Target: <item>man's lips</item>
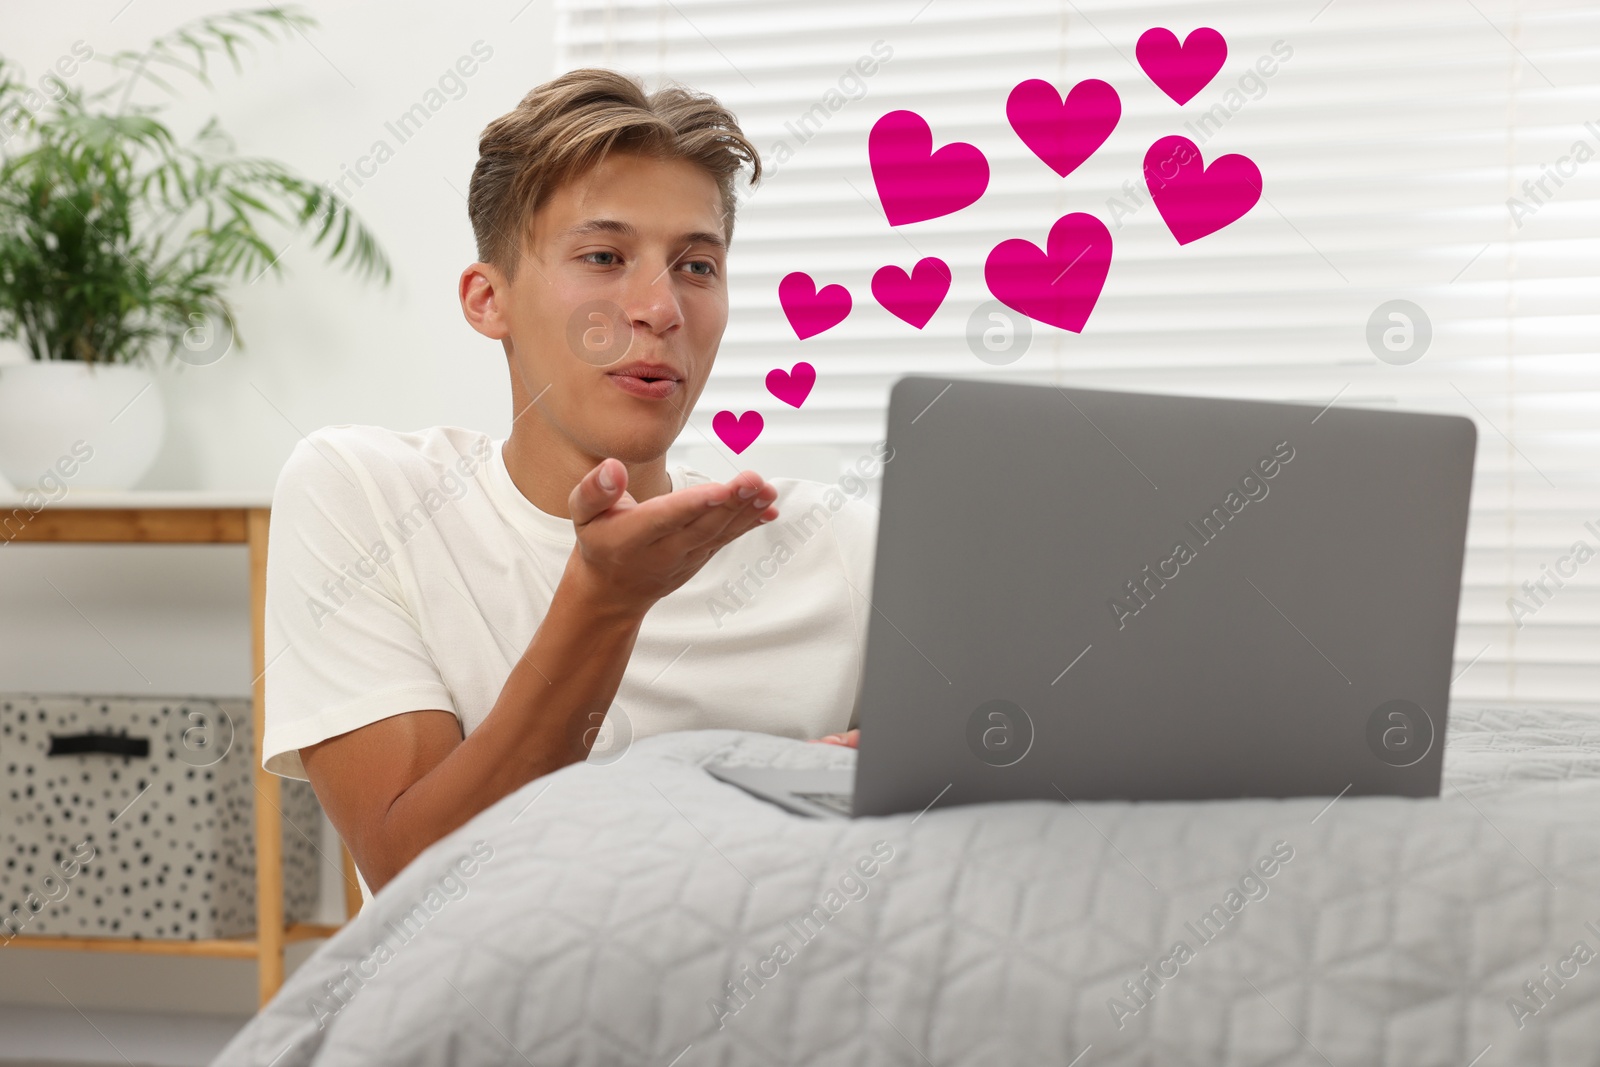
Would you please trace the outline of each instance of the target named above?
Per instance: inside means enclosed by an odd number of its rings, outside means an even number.
[[[637,397],[652,399],[664,399],[673,395],[680,387],[680,381],[670,378],[650,378],[618,372],[613,372],[606,375],[607,379],[624,392]]]
[[[608,374],[650,379],[667,379],[681,382],[684,375],[670,364],[645,361],[639,361],[607,371]]]

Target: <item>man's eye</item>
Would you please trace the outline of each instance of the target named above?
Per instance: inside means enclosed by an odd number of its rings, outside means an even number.
[[[691,261],[685,266],[694,267],[702,267],[707,268],[702,272],[691,272],[703,277],[708,277],[714,275],[716,271],[715,264],[709,261]]]
[[[616,253],[609,251],[599,251],[585,254],[583,258],[587,259],[592,256],[615,256]],[[613,264],[609,263],[601,263],[595,264],[604,266]]]

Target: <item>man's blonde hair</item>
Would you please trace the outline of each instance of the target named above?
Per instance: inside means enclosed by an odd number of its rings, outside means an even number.
[[[708,95],[672,84],[649,94],[637,78],[604,68],[577,68],[531,90],[512,111],[490,122],[480,134],[478,159],[469,186],[468,213],[475,234],[479,260],[497,267],[513,279],[534,213],[566,182],[584,175],[612,151],[634,152],[662,159],[684,160],[701,168],[715,179],[721,195],[724,239],[731,243],[736,203],[734,184],[742,163],[752,163],[751,186],[761,179],[760,153],[743,134],[733,114]]]

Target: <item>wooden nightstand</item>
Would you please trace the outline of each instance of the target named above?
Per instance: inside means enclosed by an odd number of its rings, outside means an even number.
[[[254,814],[257,916],[255,937],[201,940],[46,936],[20,934],[13,940],[21,947],[257,959],[260,1002],[265,1005],[284,981],[284,948],[287,942],[332,936],[338,925],[284,922],[280,779],[262,768],[265,585],[270,496],[203,491],[78,491],[70,492],[59,504],[46,504],[38,511],[29,510],[26,496],[0,495],[0,543],[144,543],[245,544],[249,552],[252,663]],[[347,918],[355,915],[362,903],[352,860],[341,842]]]

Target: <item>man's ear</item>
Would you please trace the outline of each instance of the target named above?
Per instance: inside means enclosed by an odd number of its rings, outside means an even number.
[[[510,336],[509,322],[502,311],[501,302],[503,296],[509,296],[510,287],[503,273],[495,266],[482,262],[474,262],[463,270],[458,283],[458,293],[464,316],[474,330],[491,339],[504,340]]]

